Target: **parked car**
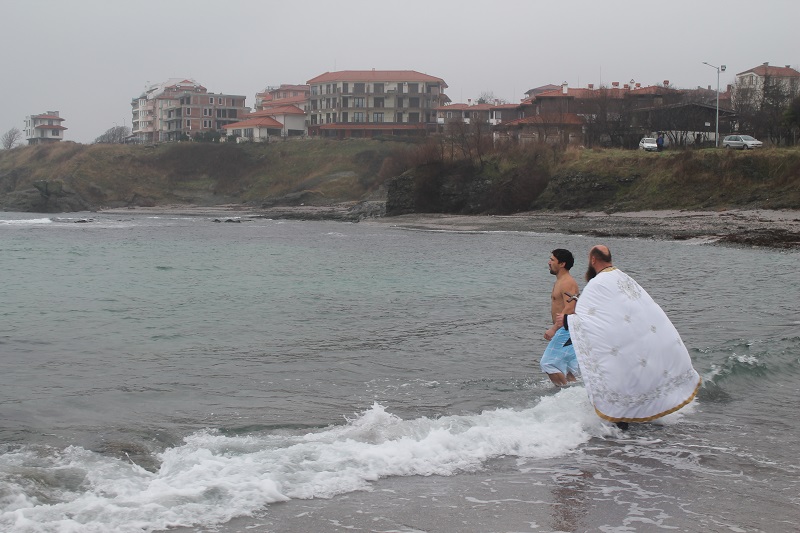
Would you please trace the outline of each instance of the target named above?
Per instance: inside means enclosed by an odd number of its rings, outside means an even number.
[[[733,148],[745,150],[748,149],[758,148],[762,147],[763,143],[748,135],[730,135],[725,137],[722,142],[723,147],[728,148]]]
[[[657,151],[658,149],[657,142],[655,138],[651,138],[645,137],[640,140],[639,145],[639,149],[647,151]]]

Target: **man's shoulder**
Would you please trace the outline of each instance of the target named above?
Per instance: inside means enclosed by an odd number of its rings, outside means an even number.
[[[554,288],[563,289],[573,288],[577,287],[577,282],[571,274],[567,274],[563,276],[556,281]]]

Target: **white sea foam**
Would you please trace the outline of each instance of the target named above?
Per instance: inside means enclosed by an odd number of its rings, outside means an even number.
[[[486,461],[496,457],[547,458],[567,455],[594,436],[603,436],[615,431],[594,415],[583,388],[573,387],[547,397],[528,409],[499,409],[472,415],[402,420],[378,404],[344,424],[310,433],[225,436],[211,430],[190,435],[183,444],[160,454],[161,468],[154,473],[127,462],[73,447],[42,459],[41,454],[23,450],[0,456],[2,506],[0,529],[13,532],[50,532],[151,531],[179,525],[218,524],[265,509],[271,503],[292,499],[326,498],[357,490],[370,490],[372,482],[389,476],[432,475],[448,476],[480,469]],[[47,491],[42,490],[40,476],[48,472]]]
[[[30,219],[14,219],[0,220],[0,225],[32,225],[51,224],[54,222],[49,218],[34,218]]]

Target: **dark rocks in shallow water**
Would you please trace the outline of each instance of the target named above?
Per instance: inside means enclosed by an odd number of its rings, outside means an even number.
[[[724,235],[720,238],[720,242],[757,246],[766,246],[778,248],[796,248],[800,243],[800,233],[790,231],[783,229],[759,229],[757,230],[745,231],[738,233],[731,233]]]
[[[218,219],[214,219],[215,224],[216,223],[220,223],[224,222],[225,223],[242,223],[241,219],[237,219],[229,218],[224,220]]]

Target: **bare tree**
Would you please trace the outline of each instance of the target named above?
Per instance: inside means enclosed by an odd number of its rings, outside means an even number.
[[[124,143],[126,138],[131,134],[130,128],[123,126],[114,126],[108,130],[102,135],[95,139],[94,143],[119,144]]]
[[[477,104],[503,104],[508,103],[505,99],[496,97],[493,91],[484,91],[480,93],[477,99]]]
[[[13,127],[4,134],[0,140],[4,149],[10,149],[17,145],[20,140],[22,136],[22,132],[17,128]]]

